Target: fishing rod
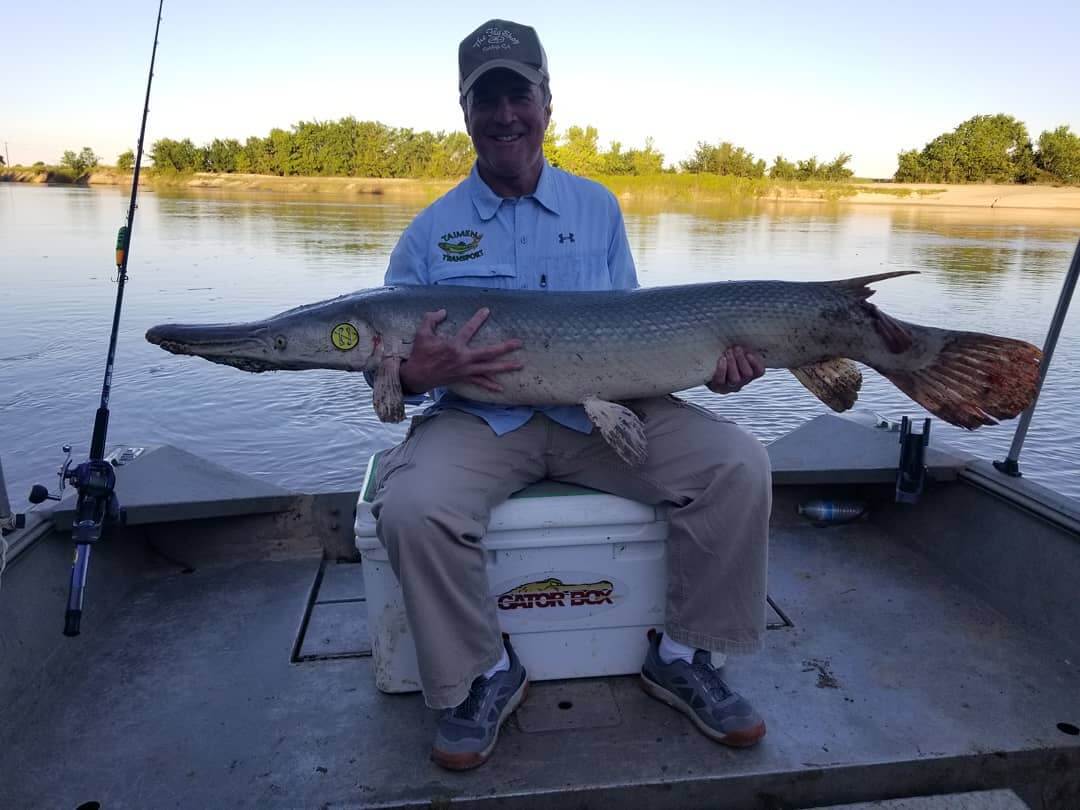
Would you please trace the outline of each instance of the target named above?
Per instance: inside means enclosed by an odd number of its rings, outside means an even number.
[[[102,539],[106,524],[119,519],[119,507],[115,492],[116,477],[113,467],[104,457],[109,419],[109,404],[123,295],[127,274],[129,251],[134,225],[138,188],[151,87],[164,0],[159,0],[159,4],[142,118],[137,148],[126,224],[119,229],[116,246],[117,291],[100,404],[96,412],[90,449],[89,460],[69,469],[67,463],[61,473],[61,485],[66,478],[78,492],[72,533],[75,544],[63,634],[70,637],[79,635],[91,546]]]

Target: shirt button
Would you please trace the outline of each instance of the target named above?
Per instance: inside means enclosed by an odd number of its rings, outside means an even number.
[[[527,244],[527,237],[523,236],[520,239],[521,244],[523,245]]]

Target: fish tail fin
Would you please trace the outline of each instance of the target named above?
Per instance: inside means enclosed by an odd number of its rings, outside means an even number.
[[[996,424],[997,420],[1013,418],[1029,407],[1035,397],[1042,354],[1037,347],[1019,340],[972,332],[951,332],[942,330],[942,348],[928,364],[916,370],[876,368],[906,394],[931,413],[952,424],[969,429]]]

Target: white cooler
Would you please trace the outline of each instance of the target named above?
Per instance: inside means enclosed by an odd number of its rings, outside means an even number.
[[[663,627],[666,583],[665,552],[668,527],[664,509],[584,488],[544,481],[520,491],[493,511],[485,541],[491,597],[496,604],[502,630],[508,633],[532,681],[634,673],[640,670],[647,647],[647,629]],[[405,614],[401,591],[385,551],[375,535],[375,523],[370,513],[374,475],[381,453],[370,460],[357,508],[355,526],[356,544],[361,555],[377,689],[388,693],[420,690],[414,645]]]

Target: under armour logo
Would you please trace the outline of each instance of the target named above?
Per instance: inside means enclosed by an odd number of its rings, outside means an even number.
[[[567,242],[567,241],[572,243],[576,241],[575,240],[574,234],[575,233],[571,232],[567,234],[558,233],[559,244]]]

